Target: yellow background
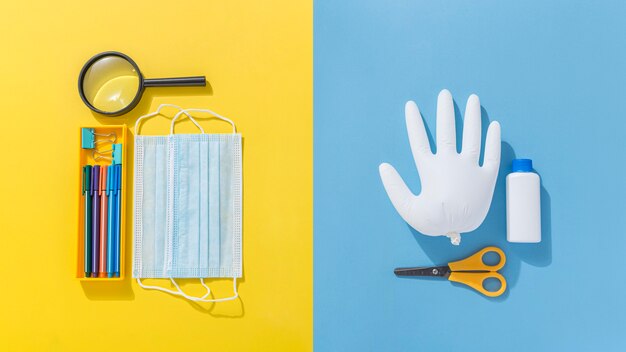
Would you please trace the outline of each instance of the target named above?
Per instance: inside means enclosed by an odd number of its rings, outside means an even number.
[[[298,351],[312,349],[312,1],[114,1],[38,1],[4,1],[0,8],[0,86],[1,108],[0,143],[2,158],[0,176],[0,277],[4,281],[0,293],[0,350],[44,350],[67,351],[89,348],[93,351],[129,350]],[[166,102],[188,107],[207,107],[233,119],[244,138],[244,280],[239,285],[241,301],[198,305],[160,292],[143,290],[131,280],[132,181],[127,194],[127,279],[120,284],[102,283],[83,284],[75,278],[78,207],[78,128],[84,125],[134,123],[137,117]],[[82,104],[77,91],[77,77],[82,64],[97,52],[116,49],[133,57],[146,77],[206,75],[210,88],[148,89],[138,107],[123,117],[107,118],[95,115]],[[147,122],[141,133],[166,134],[169,120],[160,116]],[[232,286],[227,279],[210,283],[217,296],[231,295]],[[201,124],[216,132],[228,132],[227,125],[203,118]],[[201,292],[197,284],[186,283],[185,289],[196,295]],[[195,132],[189,122],[182,122],[177,131]],[[128,181],[132,180],[132,170],[127,170]],[[132,166],[132,150],[127,153]]]

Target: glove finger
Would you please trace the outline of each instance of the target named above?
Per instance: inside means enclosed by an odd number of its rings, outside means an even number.
[[[444,153],[456,153],[456,137],[453,98],[448,90],[444,89],[440,93],[438,97],[437,112],[436,141],[437,154]]]
[[[407,219],[410,209],[411,202],[415,197],[394,167],[386,163],[382,163],[379,167],[380,176],[388,196],[396,210],[403,219]]]
[[[485,154],[483,166],[485,168],[491,172],[497,173],[500,164],[501,146],[501,131],[499,123],[497,121],[493,121],[489,125],[486,138]]]
[[[405,114],[407,131],[412,152],[417,168],[419,169],[422,162],[427,156],[432,155],[428,138],[422,117],[416,104],[412,101],[408,101],[405,106]]]
[[[465,112],[463,132],[462,147],[461,154],[465,157],[470,159],[477,164],[480,156],[481,135],[481,111],[480,102],[478,96],[473,93],[468,99]]]

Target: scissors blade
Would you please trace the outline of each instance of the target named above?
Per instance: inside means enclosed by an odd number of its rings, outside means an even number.
[[[452,272],[448,266],[436,266],[434,267],[418,267],[402,268],[398,268],[394,269],[394,273],[398,276],[420,276],[443,277],[447,278],[450,274]]]

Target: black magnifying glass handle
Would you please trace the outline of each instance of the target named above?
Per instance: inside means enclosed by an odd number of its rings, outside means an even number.
[[[206,76],[193,76],[191,77],[162,78],[148,79],[144,79],[144,87],[168,87],[191,86],[206,86]]]

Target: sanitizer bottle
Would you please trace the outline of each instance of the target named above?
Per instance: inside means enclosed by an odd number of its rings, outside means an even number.
[[[541,241],[541,220],[540,197],[540,179],[539,175],[533,172],[532,160],[528,159],[514,159],[512,165],[512,172],[506,178],[506,204],[507,226],[507,240],[510,242],[533,243],[537,243]]]

